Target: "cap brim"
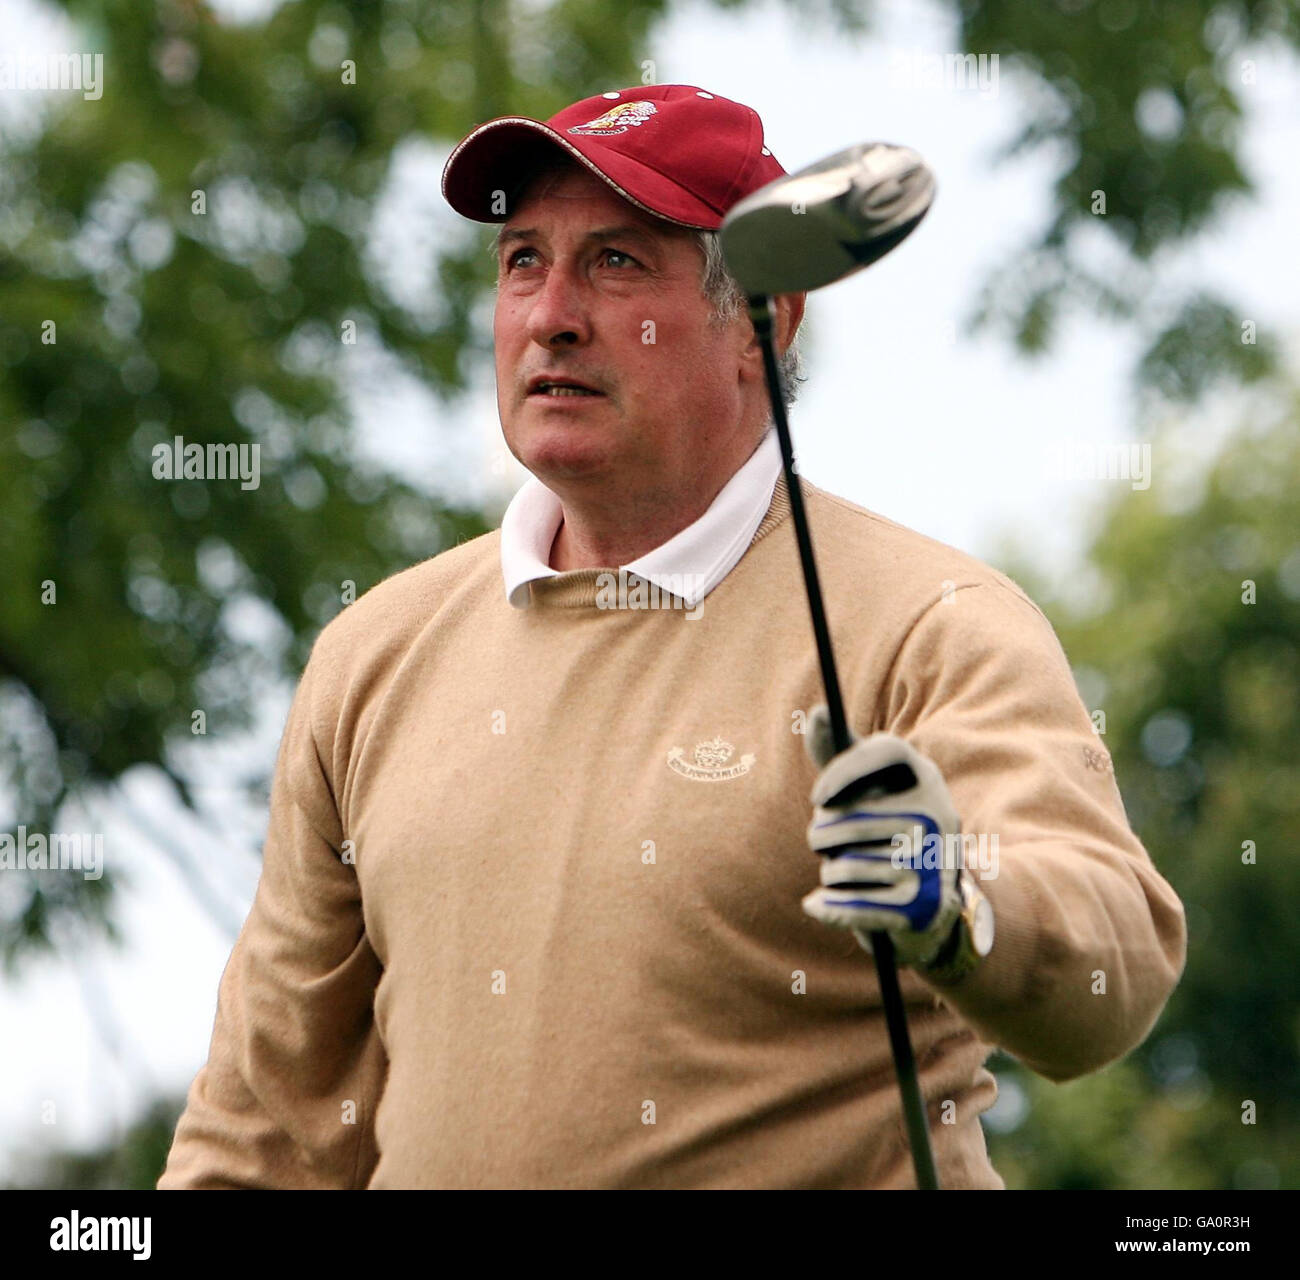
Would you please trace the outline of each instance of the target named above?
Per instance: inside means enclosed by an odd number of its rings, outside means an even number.
[[[611,152],[601,156],[602,170],[578,148],[545,123],[527,117],[504,117],[485,123],[462,140],[449,157],[442,176],[442,192],[449,205],[464,217],[483,223],[503,223],[512,214],[516,196],[544,163],[554,159],[556,148],[584,166],[626,200],[649,215],[690,229],[717,230],[723,218],[716,211],[638,160]],[[652,208],[631,194],[623,182],[638,186],[659,184],[663,190],[658,202],[663,208]]]

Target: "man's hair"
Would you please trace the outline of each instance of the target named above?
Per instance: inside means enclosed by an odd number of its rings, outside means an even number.
[[[714,324],[724,327],[747,309],[746,295],[737,281],[728,273],[717,232],[696,229],[692,234],[703,258],[702,277],[702,293],[711,304]],[[799,332],[797,329],[788,347],[778,358],[783,384],[783,402],[787,411],[797,395],[798,381],[805,381],[799,344]]]

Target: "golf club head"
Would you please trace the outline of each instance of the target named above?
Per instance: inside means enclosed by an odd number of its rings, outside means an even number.
[[[923,218],[933,200],[935,185],[932,173],[914,149],[886,143],[862,143],[766,185],[735,204],[720,224],[720,244],[729,271],[750,296],[801,292],[825,287],[872,264],[902,241]]]

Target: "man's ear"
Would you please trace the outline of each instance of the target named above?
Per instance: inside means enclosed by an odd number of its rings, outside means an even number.
[[[775,300],[774,307],[776,314],[774,329],[774,340],[778,353],[786,351],[793,340],[804,314],[806,301],[806,293],[800,293],[779,295]]]
[[[773,339],[778,357],[787,350],[795,335],[804,315],[807,293],[781,294],[772,300],[775,314]],[[761,369],[761,357],[757,337],[751,323],[748,327],[749,337],[746,349],[758,361]]]

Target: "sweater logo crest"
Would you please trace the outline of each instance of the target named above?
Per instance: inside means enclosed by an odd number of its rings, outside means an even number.
[[[1085,764],[1088,768],[1101,773],[1113,773],[1113,766],[1110,755],[1105,751],[1084,745],[1082,749]]]
[[[692,781],[711,782],[725,781],[746,774],[754,764],[755,755],[751,753],[744,754],[736,764],[728,764],[735,752],[735,746],[720,737],[698,743],[693,750],[693,762],[687,762],[683,747],[673,747],[667,755],[667,765],[676,772]]]

